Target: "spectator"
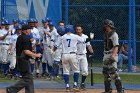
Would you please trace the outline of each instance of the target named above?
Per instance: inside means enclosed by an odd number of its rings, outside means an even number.
[[[118,65],[120,73],[122,70],[123,72],[123,62],[128,60],[128,43],[126,41],[121,47],[118,58]],[[132,48],[131,50],[131,55],[132,53]]]

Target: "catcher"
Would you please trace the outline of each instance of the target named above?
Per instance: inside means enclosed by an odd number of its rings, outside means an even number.
[[[118,53],[119,42],[118,41],[118,35],[115,30],[116,30],[114,26],[114,24],[111,20],[107,19],[106,19],[103,24],[103,29],[105,34],[104,35],[104,50],[103,65],[103,72],[104,78],[105,92],[102,93],[112,93],[111,80],[111,78],[114,79],[116,88],[117,89],[117,93],[124,93],[124,92],[121,80],[118,74],[117,69]]]

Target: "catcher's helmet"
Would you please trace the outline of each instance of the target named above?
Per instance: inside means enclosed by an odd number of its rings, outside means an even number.
[[[110,26],[111,28],[115,28],[114,23],[112,20],[107,19],[104,21],[104,25]]]

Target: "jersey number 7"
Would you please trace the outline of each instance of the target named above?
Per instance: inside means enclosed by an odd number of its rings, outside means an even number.
[[[68,43],[68,47],[70,47],[70,45],[71,39],[67,39]]]

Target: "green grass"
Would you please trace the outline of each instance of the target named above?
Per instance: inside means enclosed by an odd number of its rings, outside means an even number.
[[[123,84],[140,84],[140,75],[134,75],[120,74],[120,76],[122,80]],[[93,75],[94,79],[94,83],[97,84],[103,84],[104,81],[103,76],[102,74],[96,74],[94,73]],[[1,84],[3,82],[14,82],[17,80],[11,80],[7,78],[5,78],[1,76],[0,75],[0,80]],[[90,83],[91,79],[90,78],[90,73],[87,77],[86,83]],[[70,79],[70,83],[73,83],[73,78],[71,74]],[[65,82],[61,80],[56,80],[56,81],[62,83],[60,82]],[[79,82],[81,81],[81,77],[80,75]]]
[[[140,75],[132,75],[120,74],[121,79],[124,85],[125,84],[140,84]],[[94,83],[99,84],[103,84],[104,80],[103,75],[101,74],[93,74],[94,79]],[[86,82],[86,83],[90,83],[91,79],[90,80],[90,75],[88,75]],[[73,80],[73,79],[71,75],[70,77],[70,81],[72,84]],[[81,77],[80,75],[79,81],[80,83]],[[113,79],[112,82],[114,82]]]

